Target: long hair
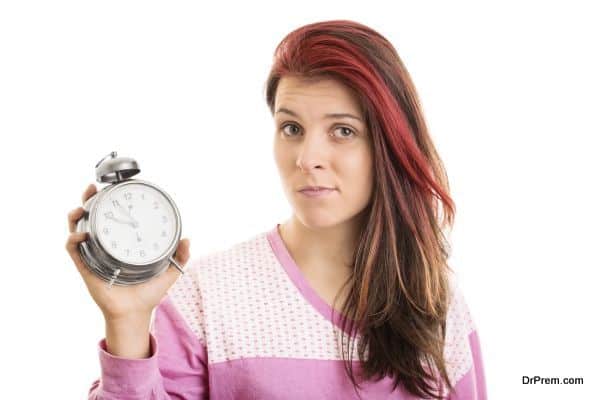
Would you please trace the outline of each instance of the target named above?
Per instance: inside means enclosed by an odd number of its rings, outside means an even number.
[[[374,188],[368,206],[363,210],[364,224],[354,251],[352,273],[344,286],[351,285],[341,312],[352,321],[343,320],[344,330],[349,322],[352,332],[360,332],[358,349],[364,379],[391,377],[395,388],[402,384],[407,391],[417,396],[438,399],[443,397],[443,385],[451,386],[443,356],[449,293],[448,263],[449,248],[443,229],[453,225],[455,206],[449,195],[449,184],[443,164],[429,135],[416,91],[408,72],[393,46],[381,34],[366,26],[350,20],[332,20],[305,25],[289,33],[276,48],[272,67],[265,86],[267,103],[273,115],[277,86],[282,77],[291,75],[310,80],[336,79],[352,90],[359,100],[373,143]],[[353,373],[350,347],[342,354],[346,371],[356,389],[360,386]]]

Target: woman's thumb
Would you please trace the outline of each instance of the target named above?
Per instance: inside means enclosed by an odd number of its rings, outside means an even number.
[[[175,258],[179,263],[182,267],[186,264],[190,256],[190,240],[186,238],[181,240],[179,244],[175,254]]]
[[[177,273],[181,273],[178,267],[185,271],[185,266],[189,260],[190,254],[190,240],[186,238],[181,240],[180,240],[179,244],[174,255],[174,260],[177,262],[178,266],[175,266],[172,262],[169,269],[174,269]]]
[[[184,239],[180,241],[173,258],[182,269],[185,273],[186,268],[185,267],[189,259],[190,254],[189,250],[190,246],[190,242],[189,239]],[[182,274],[172,261],[168,268],[163,272],[159,278],[161,282],[160,286],[165,285],[167,290],[171,285],[175,283]]]

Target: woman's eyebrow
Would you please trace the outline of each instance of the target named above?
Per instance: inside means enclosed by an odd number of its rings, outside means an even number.
[[[352,114],[346,113],[330,113],[323,116],[326,118],[350,118],[358,120],[358,121],[362,122],[362,119]],[[284,107],[280,107],[276,112],[277,113],[285,113],[291,115],[295,117],[300,118],[296,113]]]

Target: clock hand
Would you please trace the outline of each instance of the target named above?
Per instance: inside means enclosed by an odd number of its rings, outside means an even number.
[[[122,214],[126,215],[128,218],[132,220],[132,225],[135,229],[136,228],[139,226],[139,223],[132,217],[130,212],[126,210],[125,209],[120,203],[117,203],[118,207]]]
[[[114,217],[108,217],[106,218],[111,219],[116,222],[122,224],[126,224],[132,226],[133,228],[137,228],[137,224],[133,222],[127,221],[122,220]]]
[[[135,218],[133,218],[132,214],[131,216],[131,212],[130,210],[132,206],[130,204],[128,212],[130,217],[136,226],[137,227],[139,227],[139,224]]]
[[[119,203],[117,203],[118,209],[121,213],[131,219],[133,219],[132,218],[129,212]]]

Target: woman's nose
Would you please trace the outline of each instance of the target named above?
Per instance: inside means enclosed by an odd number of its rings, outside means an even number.
[[[307,134],[302,137],[302,142],[299,147],[296,164],[301,170],[306,171],[316,167],[323,167],[326,149],[326,145],[322,140],[318,134]]]

